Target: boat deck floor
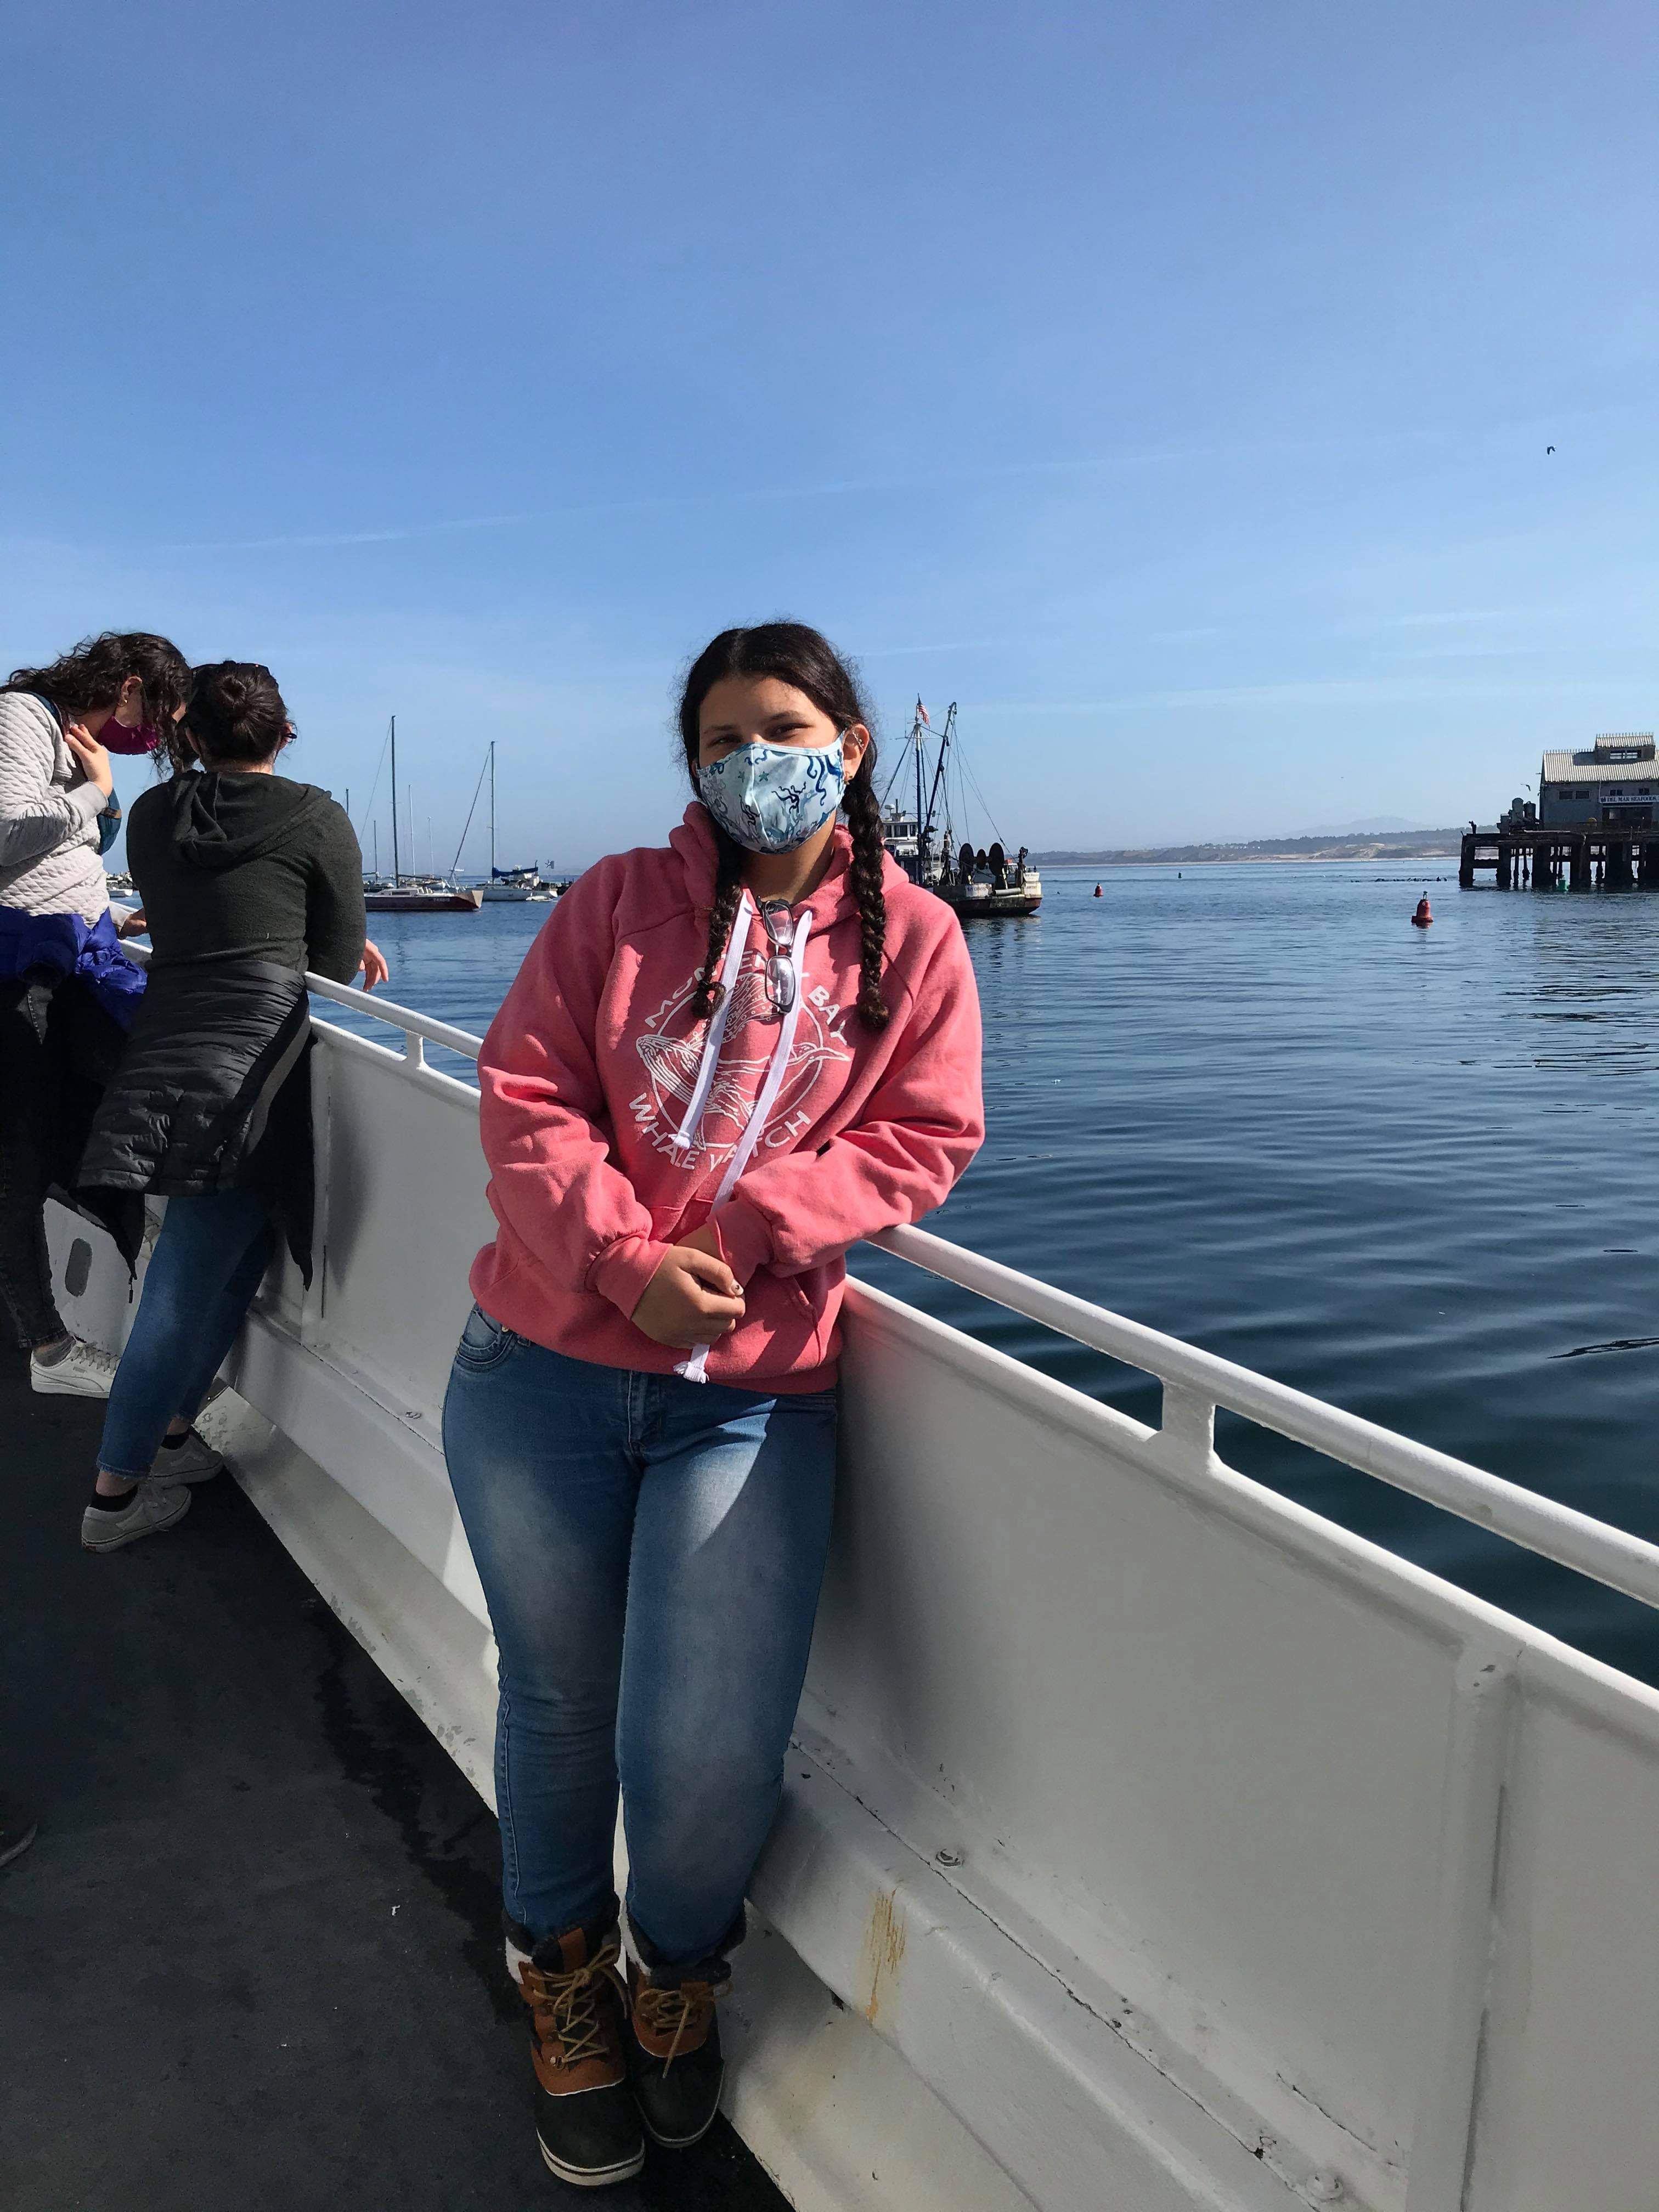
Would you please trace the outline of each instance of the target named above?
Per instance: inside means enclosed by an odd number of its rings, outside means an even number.
[[[523,2009],[505,1980],[500,1935],[498,1834],[490,1811],[333,1616],[228,1475],[201,1486],[179,1528],[107,1556],[83,1553],[77,1536],[103,1411],[100,1402],[33,1395],[21,1355],[0,1349],[0,1449],[6,1520],[0,1587],[0,1788],[31,1805],[40,1824],[33,1848],[0,1872],[0,2203],[10,2212],[192,2212],[222,2203],[249,2212],[603,2204],[619,2212],[770,2212],[786,2203],[723,2120],[695,2152],[653,2155],[639,2181],[602,2193],[568,2190],[545,2173],[534,2138]]]

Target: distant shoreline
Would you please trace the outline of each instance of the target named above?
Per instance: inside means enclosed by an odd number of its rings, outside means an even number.
[[[1331,838],[1311,836],[1232,843],[1207,843],[1156,848],[1055,849],[1034,853],[1031,856],[1039,865],[1130,866],[1286,861],[1403,860],[1455,858],[1461,854],[1462,828]]]

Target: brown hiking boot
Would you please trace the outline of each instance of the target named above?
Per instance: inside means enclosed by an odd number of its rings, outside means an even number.
[[[647,1971],[630,1957],[628,1962],[629,2008],[630,2074],[646,2130],[659,2147],[681,2149],[696,2142],[708,2131],[717,2112],[724,2071],[714,2003],[729,1988],[729,1972],[723,1959],[701,1962],[689,1978],[677,1978],[672,1969]]]
[[[644,2148],[639,2115],[628,2086],[625,2031],[627,1994],[619,1970],[619,1934],[615,1922],[547,1938],[527,1953],[507,1934],[507,1966],[530,2010],[538,2133],[544,2163],[558,2179],[578,2186],[597,2187],[632,2178],[643,2166]]]

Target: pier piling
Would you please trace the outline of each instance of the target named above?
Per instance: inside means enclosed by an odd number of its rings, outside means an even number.
[[[1528,886],[1541,890],[1559,889],[1565,867],[1570,890],[1659,890],[1659,842],[1650,824],[1614,823],[1568,829],[1507,823],[1486,830],[1473,826],[1462,836],[1458,881],[1461,888],[1474,888],[1479,872],[1491,870],[1497,888],[1504,890]]]

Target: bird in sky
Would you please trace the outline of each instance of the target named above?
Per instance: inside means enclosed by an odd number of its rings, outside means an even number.
[[[1553,444],[1547,447],[1547,455],[1554,453],[1556,449]]]

